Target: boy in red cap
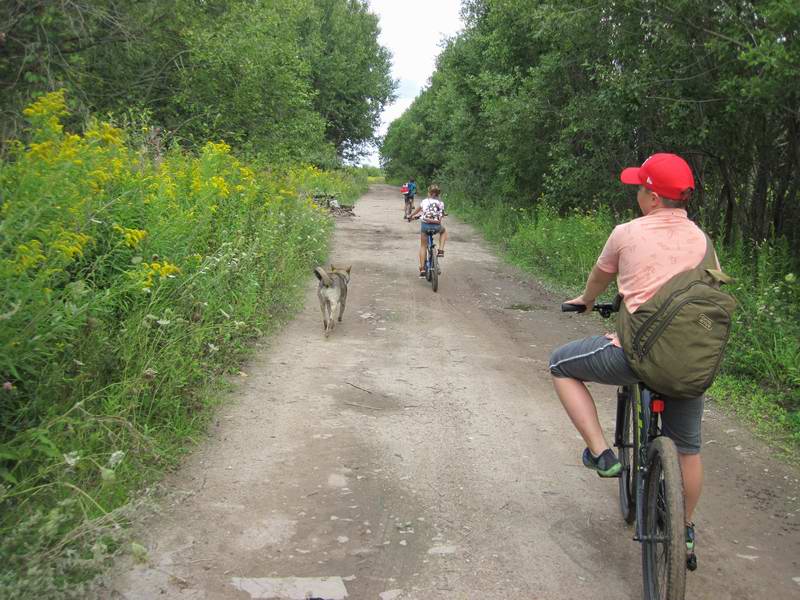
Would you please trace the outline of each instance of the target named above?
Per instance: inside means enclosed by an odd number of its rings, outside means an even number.
[[[596,299],[615,278],[628,311],[632,313],[652,296],[675,275],[694,268],[703,260],[707,247],[706,235],[687,216],[686,205],[695,187],[691,168],[680,156],[660,152],[651,156],[639,167],[625,168],[619,177],[623,183],[638,186],[637,201],[643,216],[614,228],[589,276],[583,293],[568,303],[583,305],[590,311]],[[593,399],[584,382],[594,382],[612,385],[634,384],[639,380],[630,367],[616,335],[609,334],[575,341],[556,349],[551,356],[550,368],[555,389],[567,413],[587,445],[582,458],[586,467],[597,471],[601,477],[617,477],[622,467],[603,434]],[[688,565],[692,569],[696,567],[694,552],[694,527],[691,518],[702,489],[703,469],[700,457],[703,396],[690,400],[667,402],[662,418],[662,433],[675,441],[679,454],[685,499]]]

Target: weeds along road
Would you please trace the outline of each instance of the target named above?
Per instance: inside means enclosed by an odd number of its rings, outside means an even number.
[[[148,564],[121,564],[105,597],[136,599],[304,598],[389,600],[466,599],[635,599],[641,597],[640,547],[617,513],[617,480],[601,480],[580,465],[582,445],[553,393],[546,367],[550,349],[570,339],[604,330],[601,320],[559,314],[560,298],[545,291],[528,276],[501,262],[473,229],[451,217],[439,294],[417,276],[416,254],[419,225],[402,221],[402,198],[393,187],[376,186],[356,205],[356,217],[338,219],[332,255],[334,264],[354,267],[344,320],[326,341],[316,297],[316,281],[310,272],[305,310],[252,359],[228,404],[219,413],[210,436],[168,481],[162,512],[146,521],[139,538],[149,550]],[[709,405],[704,422],[705,491],[697,514],[699,571],[689,574],[687,599],[800,598],[800,491],[798,471],[767,459],[767,451],[739,426]],[[613,389],[594,386],[603,423],[613,433]]]

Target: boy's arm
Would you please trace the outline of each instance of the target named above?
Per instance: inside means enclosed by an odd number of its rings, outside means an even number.
[[[586,306],[586,313],[590,312],[594,304],[597,297],[605,291],[610,284],[616,277],[616,273],[608,273],[595,264],[587,280],[585,288],[582,294],[578,297],[568,302],[570,304],[578,304]]]

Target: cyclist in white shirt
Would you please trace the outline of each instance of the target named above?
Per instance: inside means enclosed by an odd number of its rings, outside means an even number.
[[[427,253],[427,233],[439,233],[439,240],[437,256],[443,258],[445,243],[448,237],[446,229],[442,223],[445,212],[444,203],[439,199],[440,189],[436,184],[428,187],[428,195],[409,217],[409,220],[416,218],[421,218],[419,261],[419,277],[425,277],[425,261]]]

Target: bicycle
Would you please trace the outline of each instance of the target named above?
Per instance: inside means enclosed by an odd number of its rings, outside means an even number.
[[[425,263],[425,279],[431,283],[433,292],[438,292],[438,282],[441,271],[438,261],[438,257],[434,237],[439,232],[429,232],[426,233],[427,239],[427,251]],[[407,221],[412,221],[408,217]],[[414,218],[418,220],[418,216]]]
[[[659,423],[661,414],[664,410],[664,400],[640,381],[636,384],[620,386],[617,393],[617,409],[614,442],[622,468],[619,477],[619,495],[621,515],[627,524],[635,523],[634,540],[642,543],[642,559],[644,594],[645,600],[683,600],[685,595],[686,569],[696,569],[696,559],[687,557],[684,524],[685,513],[681,472],[676,446],[672,440],[661,435]],[[620,295],[613,303],[594,304],[593,309],[606,319],[619,310],[621,299]],[[585,312],[586,306],[565,303],[561,305],[562,312]]]
[[[414,209],[414,194],[404,193],[404,218],[407,220],[412,213]]]

